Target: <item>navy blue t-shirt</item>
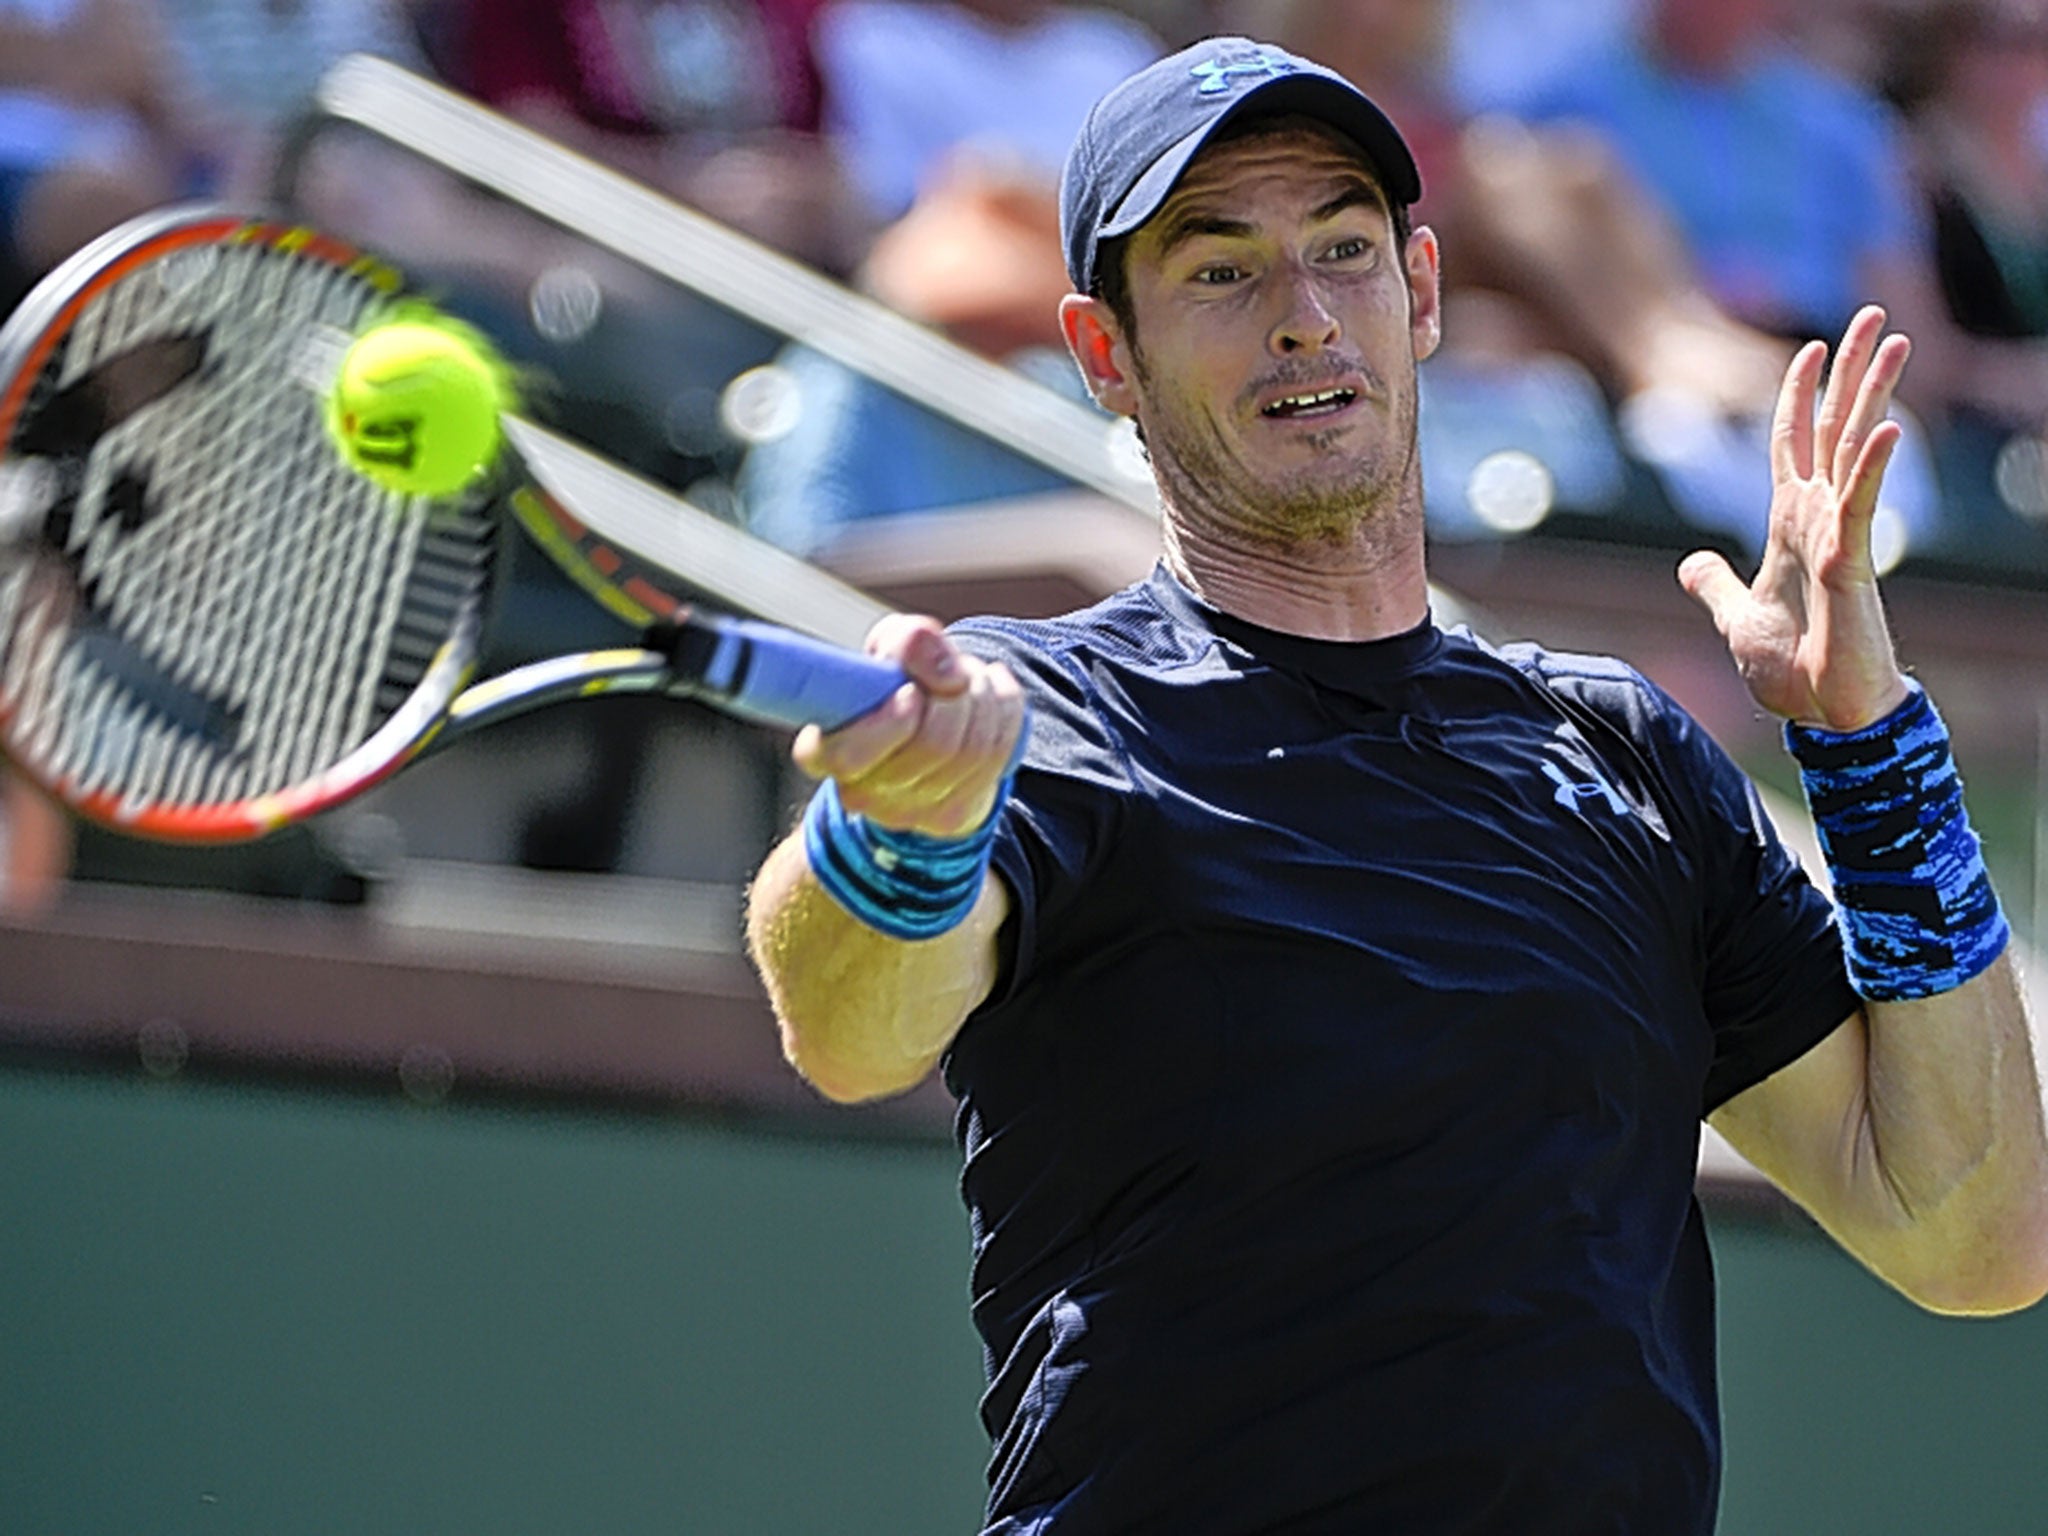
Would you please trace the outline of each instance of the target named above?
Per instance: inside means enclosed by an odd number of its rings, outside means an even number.
[[[1806,1052],[1854,1010],[1829,909],[1774,837],[1746,778],[1671,700],[1623,664],[1485,643],[1428,625],[1384,641],[1350,645],[1279,635],[1214,612],[1162,571],[1088,611],[1051,621],[970,620],[954,630],[969,651],[1006,661],[1030,690],[1034,721],[994,859],[1014,898],[1001,979],[948,1052],[974,1243],[973,1313],[986,1347],[991,1533],[1102,1536],[1349,1533],[1675,1536],[1712,1530],[1720,1468],[1710,1261],[1692,1189],[1702,1114]]]

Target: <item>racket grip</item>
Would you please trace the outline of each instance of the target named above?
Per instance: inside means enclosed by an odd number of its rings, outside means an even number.
[[[837,729],[882,704],[908,679],[899,667],[777,626],[750,620],[695,616],[686,622],[673,648],[679,674],[695,691],[740,717],[793,728],[814,723],[827,730]]]

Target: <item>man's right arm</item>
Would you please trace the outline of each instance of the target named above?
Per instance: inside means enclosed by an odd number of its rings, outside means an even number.
[[[785,839],[770,855],[752,884],[748,914],[748,945],[774,1005],[786,1058],[826,1097],[850,1103],[906,1091],[928,1075],[969,1014],[988,995],[997,974],[997,935],[1010,905],[1001,879],[987,877],[972,912],[963,924],[931,940],[903,941],[879,933],[841,908],[811,874],[800,831]]]
[[[786,1057],[824,1095],[846,1103],[906,1091],[928,1075],[964,1021],[994,986],[998,964],[997,936],[1010,908],[1002,880],[984,876],[963,921],[932,938],[894,938],[846,910],[817,880],[801,827],[772,851],[750,887],[747,941],[777,1015]],[[1000,809],[998,798],[1024,724],[1023,693],[1007,669],[963,654],[931,619],[894,615],[878,624],[867,649],[901,665],[912,682],[868,716],[827,736],[810,727],[798,735],[793,755],[807,773],[834,781],[846,811],[889,829],[953,839],[972,833]]]

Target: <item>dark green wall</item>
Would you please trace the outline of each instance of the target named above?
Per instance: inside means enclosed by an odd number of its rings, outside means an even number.
[[[965,1226],[943,1149],[819,1146],[639,1118],[411,1105],[407,1100],[7,1072],[0,1090],[0,1534],[29,1536],[636,1536],[640,1533],[940,1533],[974,1529],[983,1448],[974,1416],[980,1361],[966,1317]]]
[[[1723,1536],[2039,1536],[2048,1531],[2048,1306],[2001,1320],[1939,1318],[1920,1311],[1878,1282],[1811,1230],[1722,1219],[1713,1225],[1721,1285],[1722,1390],[1728,1464],[1721,1527]]]
[[[572,1533],[937,1536],[974,1529],[983,1447],[974,1417],[979,1361],[966,1321],[965,1236],[948,1148],[816,1143],[677,1120],[457,1105],[424,1110],[401,1099],[28,1070],[0,1071],[0,1524],[6,1536],[568,1536]],[[1998,1323],[1948,1323],[1918,1315],[1819,1242],[1780,1224],[1718,1220],[1730,1457],[1726,1536],[1959,1532],[2021,1536],[2048,1530],[2048,1312]]]

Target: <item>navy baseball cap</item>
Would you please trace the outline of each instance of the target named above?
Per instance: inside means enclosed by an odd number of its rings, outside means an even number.
[[[1421,198],[1421,179],[1411,153],[1395,125],[1371,100],[1337,72],[1279,48],[1240,37],[1208,38],[1157,62],[1117,85],[1093,107],[1069,154],[1061,182],[1061,224],[1068,272],[1078,291],[1091,290],[1100,241],[1133,232],[1158,210],[1195,156],[1224,124],[1248,114],[1299,113],[1319,120],[1348,135],[1370,159],[1390,200],[1409,205]]]

